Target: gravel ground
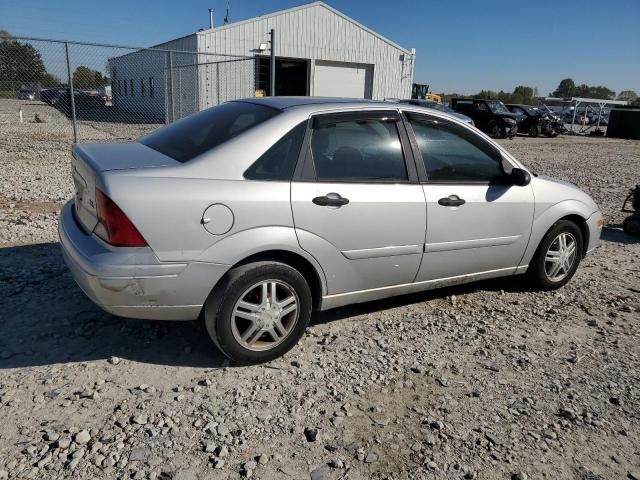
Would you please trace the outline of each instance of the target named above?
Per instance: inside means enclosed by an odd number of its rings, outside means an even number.
[[[503,144],[535,171],[572,181],[592,194],[609,220],[600,248],[584,262],[572,282],[559,291],[543,293],[529,289],[524,281],[511,279],[479,283],[316,314],[301,344],[283,358],[262,366],[234,367],[218,354],[197,324],[147,321],[117,319],[97,309],[75,285],[63,265],[56,241],[56,216],[62,201],[73,192],[68,170],[70,127],[66,119],[47,107],[23,107],[45,110],[48,122],[15,124],[15,103],[0,103],[0,401],[4,420],[0,426],[0,479],[114,478],[194,480],[238,478],[281,479],[640,479],[640,346],[640,242],[622,234],[619,208],[628,188],[639,181],[640,142],[590,138],[516,139]],[[82,125],[80,138],[101,140],[117,137],[102,126]],[[132,131],[131,126],[110,125],[110,131]]]

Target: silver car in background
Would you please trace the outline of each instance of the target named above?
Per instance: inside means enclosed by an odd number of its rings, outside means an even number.
[[[225,355],[240,363],[264,362],[282,355],[295,345],[308,325],[312,311],[477,280],[528,273],[541,289],[557,289],[572,278],[581,259],[596,247],[604,220],[591,198],[571,184],[534,175],[490,138],[453,116],[418,106],[342,99],[276,97],[229,102],[198,113],[160,129],[134,143],[80,144],[73,147],[73,177],[77,194],[61,211],[59,233],[64,259],[81,289],[101,308],[118,316],[150,319],[189,320],[203,318],[211,338]]]

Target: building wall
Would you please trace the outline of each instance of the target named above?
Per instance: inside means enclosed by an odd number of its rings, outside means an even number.
[[[374,100],[388,97],[405,98],[410,97],[413,74],[413,62],[410,53],[351,20],[320,2],[204,31],[156,46],[155,48],[198,52],[198,55],[174,52],[172,73],[173,91],[169,91],[169,53],[149,50],[143,50],[109,60],[114,86],[114,106],[128,111],[144,113],[173,121],[205,108],[237,98],[251,97],[255,95],[256,56],[269,54],[258,50],[260,44],[269,42],[269,29],[276,29],[276,56],[309,59],[309,94],[314,95],[314,70],[316,60],[373,65],[371,96]],[[150,77],[154,78],[154,98],[149,98],[148,87],[144,98],[140,94],[140,77],[148,83]],[[134,96],[124,96],[124,88],[118,89],[118,82],[134,80]]]
[[[134,113],[140,113],[163,120],[172,118],[171,103],[168,99],[169,73],[169,61],[173,66],[173,109],[176,113],[175,118],[181,118],[180,111],[194,113],[197,95],[196,77],[197,65],[197,55],[182,52],[195,52],[198,48],[195,34],[155,46],[152,50],[141,50],[117,57],[108,60],[112,81],[113,107]],[[154,90],[152,98],[150,94],[149,78],[153,78]],[[140,79],[144,79],[145,91],[142,97]],[[132,97],[130,87],[131,79],[134,84],[134,93]],[[127,93],[126,97],[123,82],[127,81]],[[171,53],[171,59],[168,50],[178,50]]]
[[[389,97],[406,98],[410,97],[413,74],[413,64],[408,53],[346,18],[324,5],[318,3],[302,8],[296,8],[270,15],[197,33],[198,50],[233,55],[255,55],[260,44],[269,41],[268,33],[272,27],[276,30],[276,56],[311,59],[311,95],[313,95],[313,77],[315,60],[323,60],[349,62],[364,64],[374,64],[372,96],[374,100]]]

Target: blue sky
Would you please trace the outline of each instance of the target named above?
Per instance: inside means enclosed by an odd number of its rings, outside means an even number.
[[[406,48],[416,47],[417,53],[415,81],[429,83],[434,91],[474,93],[482,89],[511,90],[518,84],[535,86],[543,95],[554,89],[562,78],[571,77],[578,83],[605,85],[616,91],[631,89],[640,92],[640,0],[539,0],[532,2],[517,0],[416,0],[328,0],[327,3]],[[147,46],[191,33],[208,25],[208,8],[212,7],[216,13],[216,24],[220,23],[228,3],[232,22],[307,3],[299,0],[181,0],[114,0],[100,1],[60,0],[56,2],[40,0],[0,0],[0,27],[16,35],[58,38],[139,46]],[[78,50],[77,57],[89,56],[91,52]]]

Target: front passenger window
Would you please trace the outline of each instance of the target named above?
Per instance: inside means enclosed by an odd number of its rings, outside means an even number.
[[[426,169],[429,181],[442,182],[491,182],[503,178],[503,169],[495,153],[479,145],[480,140],[471,139],[472,133],[464,131],[460,128],[443,124],[442,121],[409,115],[409,121],[413,129]]]

